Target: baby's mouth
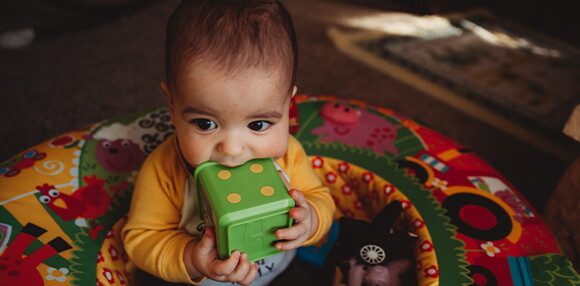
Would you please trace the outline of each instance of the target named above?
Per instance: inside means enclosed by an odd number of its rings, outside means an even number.
[[[215,161],[219,164],[223,166],[233,168],[233,167],[237,167],[244,164],[247,161]]]

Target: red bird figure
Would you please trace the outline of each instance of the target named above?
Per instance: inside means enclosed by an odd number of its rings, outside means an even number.
[[[73,219],[80,218],[92,219],[93,225],[93,230],[89,232],[94,240],[99,231],[104,227],[96,224],[95,219],[103,215],[109,208],[111,201],[117,194],[117,193],[111,198],[108,193],[104,188],[105,181],[100,179],[95,175],[90,177],[86,176],[82,179],[88,184],[69,194],[60,193],[53,185],[45,184],[36,188],[43,194],[38,198],[42,203],[47,205],[51,210],[65,221],[69,221]],[[121,188],[113,187],[114,191],[117,191]]]

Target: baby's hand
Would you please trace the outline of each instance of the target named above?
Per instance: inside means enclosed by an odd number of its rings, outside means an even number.
[[[305,199],[304,195],[299,191],[295,189],[291,189],[289,192],[290,196],[295,200],[295,207],[291,209],[289,213],[291,218],[295,220],[294,225],[288,228],[278,230],[275,234],[278,239],[288,240],[284,242],[279,242],[275,244],[276,249],[285,251],[295,249],[299,247],[314,234],[317,228],[318,220],[317,214],[313,208]]]
[[[215,281],[228,282],[235,282],[242,285],[248,285],[253,282],[257,274],[258,269],[256,265],[248,261],[247,254],[242,254],[238,251],[234,251],[228,259],[224,260],[218,260],[217,251],[215,245],[215,235],[212,228],[207,227],[204,235],[200,241],[196,241],[190,242],[186,248],[184,256],[184,260],[188,273],[192,279],[196,280],[202,277],[206,277]]]

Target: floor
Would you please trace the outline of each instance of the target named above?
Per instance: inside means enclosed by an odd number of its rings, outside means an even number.
[[[164,23],[177,2],[173,0],[155,1],[139,10],[92,26],[86,22],[48,30],[46,23],[53,23],[62,18],[70,21],[71,13],[58,13],[46,7],[36,7],[34,1],[7,1],[13,5],[25,4],[36,9],[18,9],[25,17],[4,18],[0,23],[9,23],[15,29],[25,24],[38,25],[40,33],[38,40],[27,47],[15,50],[0,50],[0,139],[0,162],[17,153],[69,130],[108,118],[163,105],[164,99],[158,83],[163,79],[163,47]],[[293,17],[298,35],[300,60],[297,80],[300,93],[333,95],[343,98],[353,98],[393,109],[428,125],[479,154],[518,188],[538,210],[542,210],[545,203],[571,161],[578,154],[577,149],[572,150],[570,158],[557,158],[465,114],[397,80],[357,62],[336,50],[326,35],[327,27],[335,25],[345,26],[345,20],[382,13],[392,6],[380,1],[310,0],[285,0],[285,4]],[[44,9],[54,12],[39,13]]]

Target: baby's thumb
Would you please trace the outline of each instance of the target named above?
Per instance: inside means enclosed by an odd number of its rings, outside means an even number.
[[[205,232],[202,238],[198,244],[198,249],[200,252],[200,254],[206,254],[204,255],[210,254],[213,250],[214,252],[215,243],[215,239],[214,241],[215,236],[212,228],[208,227],[206,227]]]

